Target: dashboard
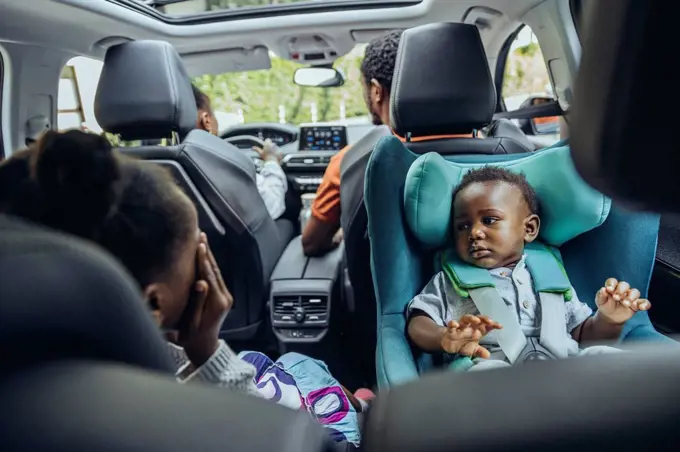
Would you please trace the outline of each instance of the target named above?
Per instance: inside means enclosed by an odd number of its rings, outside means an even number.
[[[259,146],[265,139],[270,139],[277,144],[282,155],[281,165],[289,180],[289,186],[302,194],[316,192],[326,168],[335,154],[347,146],[359,141],[362,137],[373,130],[375,126],[367,122],[352,124],[320,123],[312,124],[303,124],[298,127],[289,124],[269,123],[253,123],[236,125],[223,132],[220,136],[248,154],[259,168],[262,162],[258,153],[252,150],[252,146]]]

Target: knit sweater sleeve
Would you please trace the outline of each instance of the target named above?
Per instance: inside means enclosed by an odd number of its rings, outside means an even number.
[[[202,382],[257,396],[260,396],[254,382],[254,378],[256,371],[252,365],[241,360],[224,341],[220,341],[217,350],[204,364],[197,368],[191,364],[182,348],[168,342],[171,355],[175,361],[178,370],[176,374],[178,381],[182,383],[195,382]]]

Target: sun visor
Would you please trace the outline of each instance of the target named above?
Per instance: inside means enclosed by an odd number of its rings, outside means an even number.
[[[181,56],[188,73],[193,77],[208,74],[219,74],[233,72],[263,70],[267,70],[271,68],[271,61],[268,49],[263,46],[258,46],[249,49],[243,48],[234,48],[210,51],[187,53],[183,53]]]
[[[680,3],[655,0],[598,0],[581,2],[587,7],[581,16],[584,22],[580,35],[583,49],[580,71],[575,85],[573,109],[569,118],[570,140],[575,166],[585,180],[601,192],[638,209],[650,209],[663,212],[680,210],[680,145],[673,124],[677,120],[680,95],[677,70],[673,64],[680,46],[680,35],[677,31],[677,19],[680,15]]]

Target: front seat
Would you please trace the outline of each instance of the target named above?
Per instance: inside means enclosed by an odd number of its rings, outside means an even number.
[[[181,385],[173,378],[174,368],[161,335],[145,308],[139,289],[116,261],[90,243],[0,215],[0,397],[3,406],[0,412],[0,450],[5,452],[24,451],[77,451],[98,450],[136,452],[185,452],[189,450],[262,452],[272,450],[291,452],[326,452],[333,446],[325,430],[304,412],[295,412],[267,401],[217,388],[198,385]]]
[[[519,154],[533,151],[534,147],[515,125],[506,120],[489,129],[490,138],[449,137],[450,135],[469,134],[491,123],[496,103],[496,97],[486,57],[477,27],[465,24],[436,24],[410,29],[402,35],[397,58],[391,93],[391,122],[396,135],[414,140],[405,144],[416,154],[434,152],[450,156]],[[359,334],[362,345],[359,349],[368,353],[368,362],[374,362],[372,347],[375,343],[376,307],[371,268],[367,227],[368,221],[364,204],[364,176],[373,148],[380,138],[391,134],[389,127],[383,126],[375,129],[351,148],[344,157],[341,168],[341,225],[343,229],[349,277],[353,288]],[[375,377],[375,368],[371,365],[368,374]],[[444,137],[431,139],[440,135]]]
[[[158,41],[134,41],[110,48],[107,52],[95,100],[95,113],[100,126],[109,133],[119,134],[123,140],[137,140],[167,137],[175,133],[182,140],[180,144],[166,147],[156,146],[126,147],[119,150],[125,154],[155,162],[169,169],[188,195],[192,198],[198,210],[200,228],[207,233],[212,249],[236,303],[223,325],[222,336],[231,341],[247,341],[253,339],[263,322],[270,276],[276,263],[291,239],[293,228],[279,228],[271,218],[257,189],[255,178],[256,170],[252,160],[236,147],[202,130],[193,130],[197,120],[197,113],[190,81],[180,57],[169,43]],[[280,234],[287,229],[291,234]]]

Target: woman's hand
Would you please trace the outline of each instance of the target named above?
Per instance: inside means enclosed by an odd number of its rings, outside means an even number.
[[[187,318],[180,328],[178,340],[179,345],[183,347],[191,363],[197,368],[204,364],[215,352],[219,345],[219,332],[224,321],[233,304],[233,298],[228,290],[212,253],[209,247],[206,234],[202,233],[196,256],[197,273],[193,297],[190,301],[191,305],[187,307]]]

